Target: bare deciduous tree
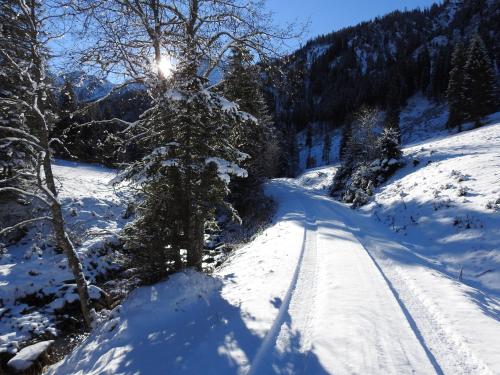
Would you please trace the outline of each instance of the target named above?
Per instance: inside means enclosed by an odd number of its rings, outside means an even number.
[[[0,44],[0,57],[3,68],[14,74],[19,85],[23,87],[24,94],[21,96],[10,93],[0,96],[0,105],[10,108],[14,108],[21,113],[21,123],[14,123],[14,127],[4,123],[0,128],[0,147],[20,148],[31,156],[32,164],[26,165],[11,173],[27,176],[27,188],[22,188],[13,183],[16,179],[8,176],[0,189],[0,193],[13,193],[32,198],[40,202],[50,211],[51,215],[32,218],[0,230],[1,236],[15,229],[40,221],[49,221],[52,225],[57,247],[62,250],[68,259],[68,263],[76,282],[85,324],[89,327],[92,320],[89,305],[89,294],[81,263],[65,228],[61,204],[59,199],[52,168],[51,155],[52,146],[62,141],[49,137],[54,118],[48,102],[50,87],[46,74],[47,54],[47,42],[59,36],[47,25],[55,17],[61,14],[45,12],[47,3],[39,0],[13,0],[3,6],[10,6],[13,14],[17,19],[8,27],[2,28],[2,38],[10,38],[15,32],[14,28],[19,28],[18,36],[23,35],[26,50],[24,54],[15,54],[4,46]]]

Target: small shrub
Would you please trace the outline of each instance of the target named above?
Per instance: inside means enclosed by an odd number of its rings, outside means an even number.
[[[457,196],[462,197],[462,196],[466,196],[469,190],[468,188],[464,186],[460,186],[458,189],[457,194]]]

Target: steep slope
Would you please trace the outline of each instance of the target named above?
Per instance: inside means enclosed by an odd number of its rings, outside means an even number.
[[[289,84],[283,86],[281,79],[273,89],[278,117],[286,123],[294,123],[299,131],[311,122],[324,122],[332,126],[339,126],[347,116],[362,105],[385,106],[389,103],[404,104],[406,99],[421,91],[430,98],[443,99],[448,83],[452,51],[456,43],[468,39],[475,33],[479,33],[485,41],[495,67],[500,59],[500,37],[499,28],[500,4],[493,0],[447,0],[428,9],[402,12],[397,11],[364,23],[313,39],[283,62],[283,68],[289,79]]]
[[[467,202],[483,215],[483,227],[474,229],[474,238],[491,247],[491,254],[498,259],[498,211],[489,211],[482,205],[498,187],[500,124],[426,143],[404,151],[409,155],[439,146],[441,153],[432,152],[436,160],[403,170],[378,193],[377,199],[388,199],[378,205],[360,213],[327,198],[324,188],[335,169],[331,167],[310,171],[296,180],[286,179],[273,180],[266,189],[279,203],[275,223],[248,245],[236,251],[228,262],[211,276],[191,272],[181,273],[162,283],[137,290],[112,314],[113,319],[98,328],[82,345],[63,361],[49,370],[48,374],[128,374],[162,372],[194,374],[272,374],[372,373],[409,374],[494,374],[500,371],[497,349],[500,345],[500,305],[494,279],[481,285],[465,277],[461,280],[436,259],[454,254],[447,245],[458,237],[439,227],[440,237],[422,237],[434,225],[447,225],[443,218],[452,214],[427,212],[428,226],[416,227],[423,232],[406,237],[400,230],[396,235],[386,223],[377,221],[380,211],[398,206],[388,200],[402,195],[388,194],[391,187],[406,187],[408,177],[416,173],[419,182],[435,186],[434,168],[441,169],[461,158],[457,171],[470,173],[471,202]],[[421,197],[423,192],[411,180],[407,191]],[[436,198],[432,192],[418,203],[431,206]],[[465,210],[457,198],[450,196],[458,210]],[[424,246],[432,245],[432,253],[423,253]]]
[[[401,242],[407,243],[413,252],[430,259],[437,267],[441,267],[451,276],[460,278],[485,289],[500,292],[500,121],[500,113],[491,117],[492,125],[475,130],[416,144],[404,149],[408,162],[406,167],[396,173],[394,177],[375,194],[373,202],[364,209],[391,228]]]

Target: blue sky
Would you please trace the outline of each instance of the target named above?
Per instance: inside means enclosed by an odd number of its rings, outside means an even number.
[[[371,19],[397,9],[402,10],[406,8],[410,10],[418,7],[423,8],[430,6],[434,3],[441,1],[433,0],[267,0],[267,5],[274,13],[274,18],[277,23],[284,23],[296,21],[301,22],[305,22],[310,21],[310,27],[302,42],[308,41],[307,40],[320,34],[324,34]],[[300,41],[287,43],[293,48],[299,47]]]
[[[326,34],[348,26],[356,25],[360,22],[372,19],[397,9],[401,10],[427,7],[443,0],[266,0],[266,7],[274,13],[274,22],[278,25],[292,22],[305,23],[309,22],[308,30],[301,38],[287,41],[285,49],[291,52],[310,39],[321,34]],[[63,59],[52,59],[53,66],[62,70],[68,69],[67,62]],[[68,43],[74,43],[70,37],[53,44],[53,50],[58,51]]]

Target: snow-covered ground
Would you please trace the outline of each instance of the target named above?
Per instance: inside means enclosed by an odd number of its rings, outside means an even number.
[[[57,326],[60,313],[67,303],[73,303],[79,299],[71,273],[68,269],[66,257],[55,252],[51,245],[48,224],[41,224],[33,229],[17,244],[8,247],[6,253],[0,256],[0,352],[16,353],[28,341],[35,337],[55,337],[58,333]],[[61,161],[55,161],[54,172],[62,187],[60,194],[71,237],[83,262],[85,273],[91,283],[95,283],[96,279],[115,269],[118,265],[109,246],[116,241],[116,234],[127,221],[122,218],[124,209],[122,197],[107,182],[116,175],[113,170],[91,165]],[[98,298],[100,293],[98,288],[94,287],[90,289],[91,297]]]
[[[410,163],[376,193],[374,203],[358,212],[327,197],[326,188],[336,168],[328,167],[308,171],[299,178],[274,180],[266,188],[280,205],[273,224],[248,245],[236,251],[224,265],[210,276],[192,272],[180,273],[159,284],[138,289],[112,314],[112,319],[98,328],[67,358],[49,370],[47,374],[149,374],[153,373],[198,374],[500,374],[500,312],[498,267],[500,254],[500,185],[500,123],[438,140],[430,140],[404,150]]]

